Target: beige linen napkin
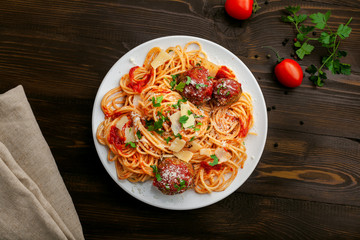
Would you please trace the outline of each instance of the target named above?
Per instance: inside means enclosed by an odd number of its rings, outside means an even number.
[[[84,239],[80,222],[71,198],[60,175],[54,159],[35,119],[26,97],[22,85],[0,95],[0,239]]]

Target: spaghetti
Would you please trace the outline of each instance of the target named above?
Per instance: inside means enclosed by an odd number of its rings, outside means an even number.
[[[178,81],[179,76],[189,70],[201,66],[211,73],[208,79],[211,83],[225,77],[235,79],[233,72],[225,66],[217,66],[207,60],[207,54],[203,51],[200,43],[194,41],[186,44],[183,48],[179,46],[170,47],[164,51],[157,47],[150,50],[145,59],[143,66],[134,67],[120,79],[119,86],[106,93],[101,102],[101,107],[106,117],[98,127],[96,136],[99,142],[109,148],[107,157],[109,161],[114,161],[117,173],[118,179],[126,179],[132,182],[143,182],[156,177],[153,170],[164,158],[178,158],[191,164],[194,170],[194,190],[198,193],[209,193],[215,191],[223,191],[234,181],[240,167],[242,168],[247,157],[244,140],[253,124],[253,110],[250,94],[242,92],[240,98],[230,104],[219,106],[212,100],[200,105],[196,105],[189,99],[184,98],[184,86],[191,83],[191,77],[185,84]],[[200,91],[204,85],[197,84],[193,86]],[[189,50],[190,45],[195,50]]]

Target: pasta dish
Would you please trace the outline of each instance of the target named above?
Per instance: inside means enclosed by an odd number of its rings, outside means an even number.
[[[206,53],[199,42],[194,41],[187,43],[184,47],[178,46],[170,47],[165,50],[155,47],[149,51],[142,66],[135,66],[119,80],[119,85],[105,94],[101,102],[101,108],[105,117],[98,127],[96,135],[98,142],[108,147],[108,160],[115,162],[116,171],[119,179],[126,179],[132,182],[142,182],[153,179],[153,184],[162,192],[169,195],[181,193],[192,188],[198,193],[207,193],[225,190],[233,181],[244,164],[247,158],[244,140],[253,124],[253,109],[250,94],[242,91],[241,83],[230,69],[225,66],[219,66],[209,61]]]

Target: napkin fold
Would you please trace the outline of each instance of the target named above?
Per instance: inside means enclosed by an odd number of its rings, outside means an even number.
[[[0,239],[84,239],[81,225],[71,198],[66,188],[50,150],[43,136],[34,116],[22,86],[19,86],[0,95]]]

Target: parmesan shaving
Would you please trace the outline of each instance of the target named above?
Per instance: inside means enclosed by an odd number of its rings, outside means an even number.
[[[181,128],[181,123],[179,121],[181,114],[179,111],[175,113],[170,116],[169,118],[171,122],[171,128],[174,134],[175,135],[176,135],[180,132]]]
[[[197,141],[193,141],[195,142],[192,142],[192,146],[189,150],[193,152],[195,152],[199,151],[202,147]]]
[[[213,156],[213,150],[208,148],[204,148],[206,149],[200,149],[200,155],[204,155],[210,157],[212,154]]]
[[[193,127],[195,124],[195,119],[193,115],[194,114],[190,115],[187,121],[185,121],[187,122],[183,124],[183,127],[186,128]]]
[[[169,148],[169,150],[173,151],[174,152],[180,152],[178,151],[182,150],[186,143],[186,141],[182,139],[176,138],[175,139],[171,144]]]
[[[188,116],[188,120],[183,125],[184,128],[188,128],[195,125],[195,119],[193,115],[194,114],[189,115],[188,112],[191,111],[190,107],[188,103],[183,103],[180,105],[181,109],[181,116]]]
[[[209,74],[211,77],[215,77],[218,71],[219,67],[219,66],[211,62],[206,59],[202,59],[201,61],[201,65],[207,69],[209,70]]]
[[[134,95],[133,101],[133,105],[136,107],[140,106],[139,105],[139,102],[142,101],[142,97],[141,99],[140,95]]]
[[[173,154],[176,156],[176,157],[183,161],[188,162],[190,161],[193,155],[194,154],[190,151],[189,151],[183,150],[185,151],[181,151]]]
[[[151,66],[155,69],[166,62],[167,61],[171,59],[171,56],[163,50],[160,50],[159,54],[156,57],[151,63]]]
[[[121,117],[121,119],[116,123],[116,127],[120,130],[122,130],[122,129],[124,126],[129,120],[127,116],[125,116]]]
[[[131,142],[135,142],[136,141],[135,136],[134,128],[130,128],[126,127],[125,130],[125,143]]]
[[[230,160],[231,158],[231,154],[228,152],[223,148],[218,148],[215,150],[215,154],[218,159],[219,159],[219,163],[226,162]]]

